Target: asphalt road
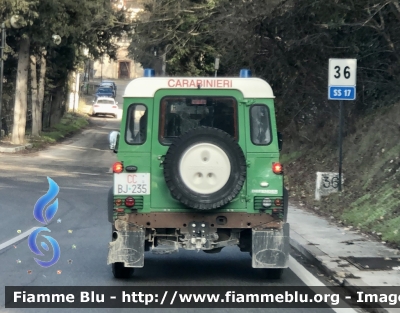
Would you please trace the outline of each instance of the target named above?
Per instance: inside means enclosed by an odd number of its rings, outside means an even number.
[[[127,280],[117,280],[113,277],[110,266],[106,264],[106,260],[111,233],[111,227],[107,220],[106,204],[107,192],[112,185],[112,175],[108,170],[117,157],[108,148],[108,132],[118,128],[120,121],[114,118],[91,118],[92,126],[77,136],[60,144],[38,153],[26,155],[0,154],[0,262],[1,266],[0,275],[1,286],[120,286],[166,286],[171,285],[190,286],[213,285],[240,286],[301,286],[318,281],[304,267],[288,269],[280,281],[271,281],[261,275],[259,270],[251,269],[251,259],[248,253],[241,253],[238,248],[227,248],[218,254],[210,254],[185,251],[170,255],[156,255],[146,251],[144,268],[136,269],[134,278]],[[34,260],[35,256],[29,248],[26,236],[17,242],[11,241],[34,227],[43,226],[33,218],[33,209],[37,200],[48,191],[47,177],[53,179],[59,186],[59,208],[54,218],[47,226],[51,231],[50,235],[57,240],[61,249],[61,256],[57,264],[49,268],[41,268]],[[4,309],[4,288],[0,288],[0,312],[49,312],[55,310],[35,309]],[[335,312],[327,309],[269,309],[269,312]],[[227,309],[218,309],[218,312],[264,312],[265,309]],[[186,312],[188,309],[154,309],[150,311],[174,312],[179,311]],[[132,309],[104,309],[100,311],[109,312],[132,311]],[[99,309],[74,309],[75,312],[97,312]],[[189,309],[197,312],[215,312],[217,309]],[[120,86],[117,100],[121,104],[123,90]],[[69,312],[71,309],[57,309],[57,312]],[[147,309],[135,309],[135,312],[143,312]]]

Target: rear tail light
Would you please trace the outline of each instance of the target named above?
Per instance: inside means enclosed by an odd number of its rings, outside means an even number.
[[[113,104],[112,108],[118,108],[118,106],[114,105]]]
[[[122,199],[116,199],[115,202],[116,205],[118,206],[122,205]]]
[[[278,162],[274,163],[273,162],[272,168],[274,173],[277,174],[281,174],[283,170],[283,169],[282,165]]]
[[[124,212],[124,208],[117,208],[116,211],[119,212]]]
[[[113,172],[116,173],[121,173],[123,170],[123,164],[121,162],[117,162],[113,164]]]
[[[274,203],[275,203],[276,206],[282,206],[283,202],[282,203],[282,199],[275,199]]]
[[[101,107],[99,105],[95,104],[94,107]]]
[[[127,197],[125,200],[125,206],[129,207],[133,207],[135,204],[135,199],[131,197]]]

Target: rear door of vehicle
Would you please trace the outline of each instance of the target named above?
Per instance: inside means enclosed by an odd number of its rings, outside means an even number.
[[[162,120],[159,117],[166,113],[160,112],[161,102],[164,97],[187,97],[191,96],[204,97],[232,97],[237,101],[236,111],[236,127],[240,127],[245,122],[243,117],[244,109],[240,102],[243,98],[242,94],[238,91],[234,90],[194,89],[166,89],[157,91],[154,97],[154,114],[153,118],[154,124],[152,136],[152,151],[153,157],[151,161],[152,192],[151,195],[151,207],[163,211],[188,211],[179,201],[173,199],[167,186],[164,178],[162,161],[168,150],[169,146],[161,144],[159,135],[160,127],[160,120],[162,124]],[[221,211],[246,211],[246,197],[247,187],[244,185],[241,191],[237,197]],[[245,146],[245,137],[239,135],[239,144],[243,149]]]

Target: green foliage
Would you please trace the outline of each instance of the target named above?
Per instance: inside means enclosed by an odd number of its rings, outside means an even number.
[[[55,143],[63,139],[68,136],[72,135],[78,131],[85,127],[89,124],[87,119],[84,115],[78,114],[66,113],[62,118],[59,123],[50,129],[45,130],[40,137],[31,138],[30,142],[32,143],[34,148],[44,148],[46,145]]]
[[[349,223],[359,227],[364,230],[378,232],[382,233],[382,240],[388,240],[397,244],[400,244],[399,223],[400,218],[399,214],[400,202],[400,195],[397,188],[393,188],[390,184],[386,184],[380,188],[377,188],[375,192],[367,197],[360,197],[357,201],[350,205],[349,209],[343,213],[341,217]]]
[[[131,55],[145,67],[152,66],[154,59],[154,50],[160,56],[165,53],[167,54],[168,69],[168,73],[172,75],[206,75],[213,72],[213,66],[214,58],[218,52],[215,45],[212,37],[213,27],[212,23],[214,16],[218,14],[216,7],[219,0],[212,1],[202,0],[188,0],[180,1],[162,0],[155,2],[152,1],[145,4],[145,11],[138,16],[138,20],[135,25],[135,30],[129,50]]]
[[[316,143],[315,133],[331,119],[336,119],[337,104],[327,100],[328,58],[358,58],[357,100],[347,106],[347,116],[353,118],[364,112],[396,101],[397,88],[400,76],[400,8],[397,1],[363,0],[358,1],[272,0],[210,0],[163,0],[157,1],[147,0],[145,10],[137,19],[130,49],[131,55],[145,67],[155,64],[154,47],[161,56],[166,50],[167,70],[168,75],[212,75],[214,58],[217,53],[221,58],[220,75],[238,75],[240,68],[251,68],[255,76],[265,78],[272,86],[276,96],[278,121],[281,129],[295,128],[297,134],[302,127],[307,129],[311,142]],[[332,134],[332,139],[336,141],[336,135]]]
[[[399,222],[400,218],[400,145],[397,134],[399,130],[400,102],[396,104],[382,108],[376,110],[368,116],[358,118],[355,124],[355,132],[345,137],[343,144],[343,172],[345,180],[342,193],[335,193],[321,199],[321,201],[314,201],[315,183],[315,172],[320,171],[337,172],[338,166],[337,144],[332,150],[326,147],[306,145],[299,146],[295,143],[285,142],[282,159],[286,159],[284,166],[286,175],[285,180],[289,186],[291,199],[302,201],[307,208],[318,207],[318,212],[329,217],[333,216],[347,225],[352,225],[365,232],[381,233],[381,239],[400,244]],[[330,127],[326,126],[320,132],[331,132]],[[307,196],[305,198],[301,197],[302,192]]]
[[[115,58],[117,49],[115,39],[121,37],[123,33],[131,30],[131,26],[127,19],[125,10],[113,10],[110,1],[96,0],[79,1],[71,0],[1,0],[0,9],[0,21],[6,21],[7,33],[7,44],[4,74],[7,81],[4,88],[5,98],[10,97],[15,93],[14,86],[16,75],[17,54],[19,41],[22,36],[29,36],[31,43],[31,54],[39,55],[42,49],[47,50],[46,94],[53,93],[55,88],[65,86],[69,72],[77,68],[84,58],[81,52],[81,47],[85,46],[89,49],[89,53],[95,58],[104,53],[109,54],[111,58]],[[17,14],[25,20],[20,29],[12,28],[9,21],[12,16]],[[60,44],[56,45],[51,37],[55,34],[59,35],[62,39]],[[3,114],[7,114],[11,109],[6,107]]]
[[[346,179],[344,194],[330,196],[325,203],[314,203],[324,212],[366,230],[381,232],[384,240],[400,243],[398,226],[400,211],[399,194],[400,180],[398,132],[398,110],[384,116],[378,121],[377,110],[399,100],[398,86],[400,82],[400,7],[396,1],[364,0],[323,1],[307,0],[277,1],[255,0],[215,0],[213,6],[192,18],[188,11],[197,4],[193,1],[164,0],[155,2],[150,0],[145,12],[138,19],[130,51],[133,56],[146,67],[154,64],[153,47],[158,47],[160,56],[168,45],[167,74],[211,75],[215,52],[221,55],[221,67],[219,75],[237,75],[240,68],[248,67],[252,69],[255,76],[264,78],[272,85],[276,98],[278,124],[285,136],[284,147],[290,146],[291,154],[281,157],[286,166],[292,194],[305,192],[313,198],[316,171],[337,171],[337,132],[338,106],[337,101],[327,101],[328,67],[328,58],[354,58],[358,59],[357,84],[357,101],[345,103],[345,119],[344,171]],[[197,60],[196,51],[202,51],[207,68]],[[358,123],[367,113],[372,117],[363,126]],[[202,30],[197,36],[190,36],[190,31],[196,27]],[[204,22],[200,17],[208,15]],[[203,6],[206,1],[199,1]]]

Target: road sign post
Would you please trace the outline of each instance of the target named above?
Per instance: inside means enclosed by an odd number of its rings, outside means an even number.
[[[356,83],[357,59],[337,59],[331,58],[329,61],[328,86],[328,100],[340,100],[339,123],[339,175],[338,190],[341,191],[342,189],[342,143],[343,121],[343,101],[350,101],[356,99]]]
[[[340,119],[339,122],[339,177],[338,190],[341,191],[342,191],[342,184],[341,186],[342,178],[342,140],[343,122],[343,100],[340,100],[339,119]]]

